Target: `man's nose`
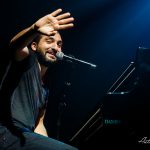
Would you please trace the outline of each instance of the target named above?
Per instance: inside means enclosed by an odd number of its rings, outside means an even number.
[[[60,51],[62,51],[60,50],[62,49],[57,46],[53,46],[51,49],[56,53]]]

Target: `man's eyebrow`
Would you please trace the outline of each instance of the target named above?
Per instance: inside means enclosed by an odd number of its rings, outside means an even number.
[[[54,37],[46,37],[46,40],[50,39],[54,39]]]

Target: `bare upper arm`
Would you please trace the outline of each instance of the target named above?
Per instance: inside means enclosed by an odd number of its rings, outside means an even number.
[[[15,59],[15,60],[20,61],[24,59],[29,55],[29,51],[28,47],[25,47],[21,50],[16,51],[14,55]]]

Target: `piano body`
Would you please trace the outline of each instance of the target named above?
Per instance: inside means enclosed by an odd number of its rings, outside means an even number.
[[[70,144],[77,146],[81,150],[94,150],[101,149],[103,145],[103,147],[107,147],[111,146],[116,147],[122,145],[130,147],[132,145],[136,145],[143,144],[139,141],[145,137],[150,138],[150,96],[150,49],[148,48],[139,47],[136,54],[135,61],[130,63],[126,70],[122,74],[117,80],[110,88],[101,101],[101,105],[99,107],[89,119],[70,140]]]

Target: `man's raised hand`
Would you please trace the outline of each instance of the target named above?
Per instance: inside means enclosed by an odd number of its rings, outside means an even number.
[[[41,34],[50,35],[55,33],[59,30],[62,30],[70,28],[74,26],[73,22],[74,20],[74,18],[70,16],[70,13],[69,12],[65,13],[61,13],[62,11],[62,9],[58,9],[53,12],[41,18],[37,21],[36,21],[34,25],[34,29],[41,33]]]

